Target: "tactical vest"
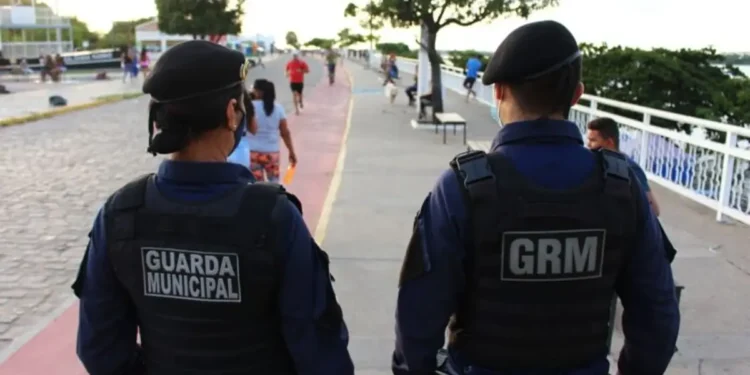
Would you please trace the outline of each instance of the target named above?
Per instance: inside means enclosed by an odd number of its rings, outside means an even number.
[[[451,164],[464,188],[470,212],[471,241],[467,245],[466,262],[467,290],[449,326],[451,344],[470,364],[497,371],[513,369],[568,369],[584,365],[607,353],[612,301],[615,295],[615,283],[634,239],[638,206],[634,199],[636,191],[631,184],[628,164],[618,153],[596,153],[598,167],[582,185],[567,191],[550,190],[533,185],[501,153],[472,152],[458,156]]]
[[[107,247],[116,275],[133,299],[137,312],[145,366],[149,375],[222,374],[296,374],[282,336],[278,300],[281,269],[279,257],[282,253],[277,243],[278,228],[274,209],[286,200],[284,189],[277,185],[265,184],[243,185],[233,189],[214,200],[189,204],[173,202],[160,194],[151,176],[146,176],[127,185],[112,196],[105,206]]]

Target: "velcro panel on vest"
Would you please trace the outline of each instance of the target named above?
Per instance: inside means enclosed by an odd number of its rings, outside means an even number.
[[[194,215],[177,212],[172,213],[146,210],[140,210],[136,217],[136,235],[140,238],[152,238],[169,239],[198,244],[209,244],[245,248],[257,245],[257,241],[263,241],[264,230],[249,231],[249,228],[267,227],[270,222],[258,222],[258,217],[265,213],[270,213],[283,191],[278,185],[257,183],[243,187],[241,202],[231,203],[236,205],[225,207],[224,212],[204,216]],[[252,238],[252,233],[262,237]],[[233,194],[229,191],[226,195]]]
[[[154,174],[147,174],[136,179],[130,182],[113,194],[105,206],[105,218],[112,223],[108,228],[107,237],[113,240],[125,240],[134,238],[135,234],[135,212],[144,205],[146,191],[148,184],[153,183]]]

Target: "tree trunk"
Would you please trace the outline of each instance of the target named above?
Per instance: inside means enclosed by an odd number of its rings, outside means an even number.
[[[432,84],[431,87],[433,115],[433,121],[435,121],[434,114],[443,112],[443,105],[441,72],[441,60],[436,48],[436,44],[437,30],[428,27],[427,40],[427,51],[430,63]]]
[[[193,40],[196,40],[198,38],[196,34],[192,34]]]

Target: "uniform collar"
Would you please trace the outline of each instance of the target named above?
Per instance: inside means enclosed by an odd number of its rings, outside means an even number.
[[[252,175],[246,167],[234,163],[226,162],[192,162],[165,160],[160,165],[157,174],[159,178],[173,181],[179,183],[193,184],[197,183],[204,184],[219,184],[249,182],[254,182]]]
[[[565,120],[538,119],[538,120],[516,122],[504,125],[494,138],[491,148],[493,151],[502,146],[514,143],[530,143],[542,141],[553,143],[566,143],[571,142],[583,145],[583,140],[582,135],[578,127],[575,123]]]

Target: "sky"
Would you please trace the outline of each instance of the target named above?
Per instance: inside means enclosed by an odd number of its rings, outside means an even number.
[[[750,0],[713,0],[709,2],[696,0],[559,0],[560,6],[535,13],[527,20],[511,17],[468,27],[447,27],[438,34],[438,50],[473,49],[492,52],[509,32],[526,22],[549,19],[559,21],[568,27],[579,42],[603,43],[644,48],[663,47],[672,49],[681,48],[699,48],[712,46],[722,52],[750,52],[750,39],[745,27],[750,11]],[[282,44],[287,31],[295,31],[302,42],[316,37],[333,38],[344,26],[358,30],[357,21],[343,17],[343,10],[350,0],[246,0],[246,14],[243,25],[243,35],[261,34],[274,36]],[[154,0],[48,0],[52,7],[59,7],[60,14],[77,17],[85,22],[95,31],[107,32],[113,21],[134,19],[156,15]],[[414,41],[418,35],[418,29],[401,30],[385,29],[380,32],[381,41],[406,43],[415,47]],[[362,3],[366,0],[353,0]]]

